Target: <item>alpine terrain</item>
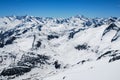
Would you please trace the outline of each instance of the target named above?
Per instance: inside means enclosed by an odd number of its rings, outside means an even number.
[[[79,15],[68,18],[54,18],[48,17],[42,18],[44,17],[24,16],[10,16],[0,17],[0,80],[120,80],[120,75],[119,77],[120,71],[120,18],[118,17],[100,18],[89,18]]]

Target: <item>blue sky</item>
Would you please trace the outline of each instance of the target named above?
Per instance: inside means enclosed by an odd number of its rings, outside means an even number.
[[[0,0],[0,16],[5,16],[16,15],[20,16],[22,15],[26,15],[26,14],[28,15],[44,17],[67,17],[74,16],[79,14],[89,17],[104,17],[115,16],[120,17],[120,0]]]

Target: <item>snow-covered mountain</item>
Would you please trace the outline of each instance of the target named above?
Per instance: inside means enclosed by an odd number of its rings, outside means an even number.
[[[47,18],[28,16],[11,16],[1,17],[0,20],[0,80],[78,80],[82,79],[87,80],[120,80],[119,74],[120,70],[119,68],[120,66],[120,61],[119,63],[120,55],[120,19],[119,17],[101,18],[87,18],[83,16],[79,15],[64,19],[62,18],[56,19],[58,18],[45,17]],[[104,72],[105,70],[105,76],[104,74],[103,70]],[[93,73],[94,75],[91,74]],[[96,78],[98,77],[99,79]]]

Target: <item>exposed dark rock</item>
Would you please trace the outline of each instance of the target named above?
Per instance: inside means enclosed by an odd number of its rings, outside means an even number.
[[[35,45],[37,48],[41,46],[42,43],[39,41],[38,40],[36,45]]]
[[[101,24],[99,23],[97,24],[95,24],[94,27],[97,27],[102,25],[102,22]]]
[[[73,30],[68,37],[70,39],[74,37],[74,35],[82,30],[83,30],[85,29],[80,29],[76,31]]]
[[[77,64],[83,64],[88,61],[90,61],[90,59],[86,59],[88,60],[83,60],[78,62]]]
[[[10,36],[14,34],[14,30],[12,29],[10,30],[9,30],[5,32],[2,34],[2,38],[10,37]]]
[[[5,24],[9,24],[7,22],[3,22]]]
[[[75,32],[71,32],[69,36],[69,39],[73,38],[75,34]]]
[[[1,55],[0,57],[0,63],[4,62],[3,61],[3,57]]]
[[[101,57],[105,57],[105,55],[109,54],[114,51],[108,51],[106,52],[97,58],[97,60],[103,58]]]
[[[63,80],[66,78],[64,75]]]
[[[4,46],[4,41],[2,41],[4,40],[0,41],[0,48],[3,48]]]
[[[28,30],[25,30],[21,33],[25,34]]]
[[[40,29],[44,26],[40,25],[37,27],[40,32],[42,30]]]
[[[58,20],[57,18],[56,23],[59,24],[68,23],[68,20],[66,19]]]
[[[59,36],[55,35],[48,35],[48,40],[54,39],[55,38],[59,38]]]
[[[102,37],[103,38],[105,34],[106,34],[112,30],[116,31],[116,32],[114,36],[111,40],[111,42],[115,41],[116,40],[120,37],[119,32],[120,34],[120,28],[115,24],[113,23],[109,25],[104,31]],[[101,40],[102,40],[102,39],[101,38]]]
[[[75,48],[75,49],[80,50],[85,50],[89,48],[89,47],[91,47],[86,44],[81,44],[83,45],[77,45]]]
[[[120,55],[119,50],[110,50],[112,51],[108,51],[103,54],[99,57],[96,59],[98,60],[104,57],[109,57],[110,58],[109,62],[112,62],[120,59]]]
[[[114,23],[117,19],[117,17],[110,17],[112,18],[108,19],[108,23]]]
[[[115,20],[119,19],[116,17],[115,17],[111,17]]]
[[[9,38],[6,42],[5,45],[8,45],[13,43],[13,41],[17,38],[13,36],[14,37]]]
[[[87,26],[85,25],[90,26],[92,25],[92,22],[91,21],[87,21],[87,23],[86,21],[84,25]]]
[[[34,48],[35,41],[36,39],[36,35],[33,35],[34,39],[33,38],[32,48]]]
[[[120,60],[120,56],[115,56],[108,61],[110,62],[114,62],[112,61]]]
[[[2,71],[0,75],[3,76],[10,76],[17,75],[15,76],[23,75],[23,74],[28,72],[31,71],[31,68],[27,67],[19,66],[18,67],[14,67],[5,69]]]
[[[114,19],[110,19],[107,21],[111,22],[115,22],[115,20]]]
[[[17,33],[21,32],[20,31],[19,29],[14,31]]]
[[[62,65],[57,62],[59,61],[55,61],[54,64],[56,69],[60,69],[61,66]]]
[[[41,55],[38,54],[36,57],[36,55],[30,56],[32,55],[23,55],[21,59],[22,60],[18,62],[18,66],[27,66],[32,68],[37,66],[38,64],[41,65],[45,64],[49,64],[48,60],[49,60],[50,57],[49,56]]]
[[[115,24],[114,23],[110,24],[105,30],[104,29],[103,36],[108,32],[111,30],[116,30],[116,31],[120,30],[120,28]]]
[[[87,60],[82,60],[81,62],[83,65],[86,61]]]
[[[112,42],[116,40],[120,37],[120,29],[118,30],[117,31],[117,32],[113,38],[112,38],[111,42]]]

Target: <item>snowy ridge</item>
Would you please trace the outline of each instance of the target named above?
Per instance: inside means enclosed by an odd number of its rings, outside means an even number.
[[[30,16],[13,16],[1,17],[0,20],[0,79],[3,80],[57,80],[70,80],[78,80],[82,79],[82,77],[76,76],[74,78],[74,75],[82,74],[82,69],[79,69],[79,67],[86,66],[88,65],[88,67],[85,67],[86,71],[90,67],[90,69],[94,69],[94,67],[97,67],[97,64],[105,64],[104,66],[114,65],[118,65],[119,67],[119,63],[120,55],[120,47],[119,49],[120,43],[120,18],[115,17],[105,18],[95,18],[93,19],[87,18],[83,16],[79,15],[64,19],[60,18],[59,19],[47,17],[46,18]],[[89,64],[93,63],[94,65],[93,67],[89,66]],[[69,74],[67,79],[65,75]],[[87,78],[83,78],[84,80],[88,80]],[[73,70],[76,68],[77,72]],[[120,77],[117,79],[116,80],[120,80]],[[94,80],[92,78],[92,76],[90,80]],[[90,70],[88,70],[88,74]],[[113,80],[112,77],[111,80]],[[100,70],[95,70],[98,71]]]

